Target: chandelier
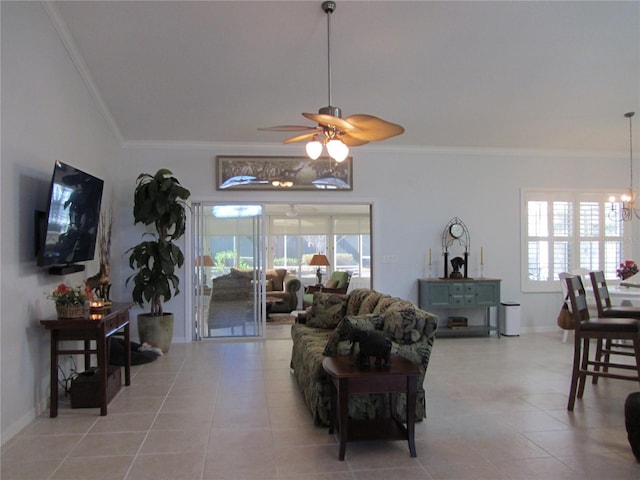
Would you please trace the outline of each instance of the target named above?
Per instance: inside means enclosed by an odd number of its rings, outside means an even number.
[[[638,219],[640,219],[640,213],[636,204],[636,194],[633,185],[633,155],[632,132],[632,118],[635,114],[635,112],[629,112],[624,114],[624,117],[629,119],[629,154],[630,182],[628,190],[623,194],[620,197],[621,206],[616,207],[616,200],[615,196],[608,197],[611,204],[611,208],[609,214],[609,218],[613,220],[626,221],[632,220],[634,216]]]

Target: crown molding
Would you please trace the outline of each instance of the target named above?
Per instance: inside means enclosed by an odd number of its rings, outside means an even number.
[[[43,1],[42,3],[51,21],[75,67],[97,105],[99,110],[115,137],[117,142],[122,145],[124,141],[123,136],[114,119],[110,111],[103,100],[93,79],[69,31],[67,26],[54,3],[49,1]]]

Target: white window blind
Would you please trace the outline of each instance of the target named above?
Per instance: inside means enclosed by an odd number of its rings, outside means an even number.
[[[523,190],[522,195],[523,228],[521,281],[523,291],[558,291],[558,273],[575,271],[579,269],[590,270],[603,270],[607,279],[615,279],[615,270],[623,257],[624,249],[624,224],[609,214],[611,208],[608,192],[567,191],[547,190]]]

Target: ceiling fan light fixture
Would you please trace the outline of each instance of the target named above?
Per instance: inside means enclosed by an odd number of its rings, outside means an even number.
[[[349,149],[341,140],[337,139],[332,139],[327,142],[326,148],[329,154],[336,162],[340,163],[344,161],[347,157],[349,153]]]
[[[315,160],[319,158],[322,152],[323,146],[322,144],[315,136],[312,141],[308,142],[305,147],[306,152],[309,158]]]
[[[315,127],[299,125],[283,125],[258,129],[260,130],[282,132],[297,131],[306,132],[284,140],[285,144],[307,140],[323,133],[330,141],[339,135],[344,147],[340,146],[340,153],[331,154],[336,161],[343,161],[349,154],[347,145],[352,147],[366,144],[372,141],[381,141],[403,133],[404,129],[401,125],[395,124],[374,116],[366,114],[355,114],[343,119],[341,109],[332,105],[331,48],[331,17],[336,8],[336,1],[323,1],[320,8],[326,13],[327,25],[327,66],[328,106],[320,108],[317,114],[307,113],[302,113],[303,116],[317,123]],[[314,156],[318,148],[313,140],[306,147],[308,156],[313,159],[318,158]],[[310,154],[308,149],[312,149]]]

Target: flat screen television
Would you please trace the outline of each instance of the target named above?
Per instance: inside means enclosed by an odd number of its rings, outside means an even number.
[[[93,259],[95,255],[103,189],[103,180],[62,162],[56,160],[50,186],[47,210],[40,227],[37,260],[38,267],[50,267],[51,274],[63,274],[84,270],[84,266],[76,263]]]

